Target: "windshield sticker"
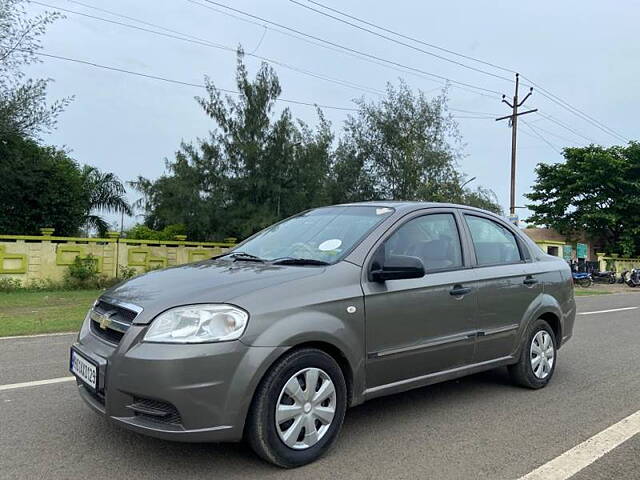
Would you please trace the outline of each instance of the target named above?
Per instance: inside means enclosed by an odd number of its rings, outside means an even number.
[[[321,251],[330,251],[338,249],[342,244],[342,241],[339,239],[330,239],[321,243],[317,248]]]
[[[392,211],[392,209],[390,208],[386,208],[377,208],[376,211],[376,215],[381,215],[386,214]]]

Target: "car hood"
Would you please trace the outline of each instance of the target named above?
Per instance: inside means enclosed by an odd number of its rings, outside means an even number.
[[[111,299],[141,307],[143,311],[135,319],[135,324],[146,324],[160,313],[172,307],[196,303],[209,303],[230,302],[242,307],[241,297],[267,287],[281,286],[285,295],[287,283],[323,273],[327,267],[280,266],[255,262],[220,260],[209,260],[150,272],[131,279],[106,291],[101,297],[107,301]]]

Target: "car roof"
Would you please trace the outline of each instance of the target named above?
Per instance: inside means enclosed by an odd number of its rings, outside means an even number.
[[[386,200],[382,200],[378,201],[370,201],[346,203],[332,206],[370,206],[394,208],[397,211],[409,212],[411,211],[429,208],[460,208],[489,214],[501,218],[500,216],[492,212],[474,207],[460,204],[436,202],[414,201]]]

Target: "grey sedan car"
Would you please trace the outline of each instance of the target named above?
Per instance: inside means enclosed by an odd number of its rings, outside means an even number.
[[[227,253],[210,260],[147,273],[116,286],[100,297],[87,315],[76,343],[71,347],[70,370],[76,375],[80,395],[93,409],[123,427],[151,436],[180,441],[238,441],[244,438],[263,459],[283,467],[296,467],[317,459],[336,442],[347,408],[374,398],[506,365],[516,383],[534,389],[544,387],[554,375],[559,349],[572,335],[575,311],[571,272],[563,260],[547,255],[517,229],[502,218],[482,210],[451,204],[403,202],[371,202],[324,207],[306,211],[257,233]]]

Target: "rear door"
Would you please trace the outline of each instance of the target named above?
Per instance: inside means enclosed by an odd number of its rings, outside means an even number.
[[[425,266],[426,276],[416,279],[390,280],[383,283],[374,282],[365,275],[363,281],[366,315],[366,345],[367,351],[366,380],[368,389],[384,388],[395,382],[409,381],[425,375],[469,364],[473,357],[476,329],[476,314],[477,291],[461,241],[460,219],[451,209],[429,209],[406,216],[383,237],[372,251],[386,255],[407,255],[419,257]],[[375,253],[364,265],[369,272]]]
[[[517,347],[519,328],[528,310],[542,291],[542,284],[540,276],[532,272],[528,249],[513,231],[512,226],[491,216],[467,211],[463,213],[464,223],[472,242],[475,267],[473,271],[478,290],[478,338],[474,363],[505,357],[513,353]]]

